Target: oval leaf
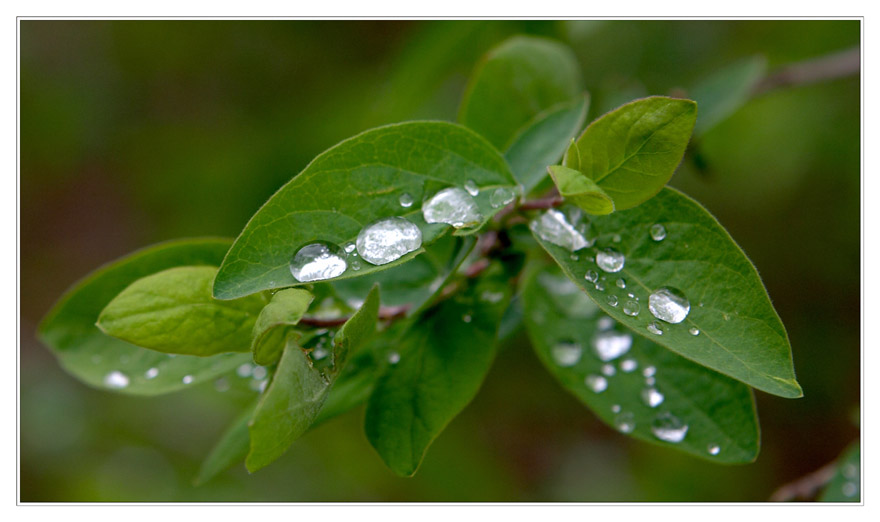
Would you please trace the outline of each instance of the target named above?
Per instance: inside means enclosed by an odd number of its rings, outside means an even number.
[[[598,185],[579,171],[562,166],[551,166],[547,169],[563,197],[588,213],[595,215],[606,215],[614,211],[614,203],[611,199]]]
[[[568,276],[590,296],[611,317],[643,336],[685,357],[766,392],[785,397],[800,397],[802,392],[795,379],[788,336],[754,267],[722,226],[698,203],[674,189],[666,188],[656,197],[634,209],[592,218],[589,225],[593,246],[579,251],[573,260],[572,252],[535,236]],[[649,310],[649,295],[665,286],[680,290],[690,303],[690,311],[681,323],[669,324],[659,320]],[[605,272],[595,261],[594,256],[611,248],[624,256],[623,266],[616,272]],[[631,293],[638,298],[639,314],[633,317],[623,312]],[[647,326],[655,322],[663,329],[662,335],[651,333]],[[663,240],[656,229],[651,233],[655,224],[663,227]],[[595,283],[587,280],[585,276],[601,278]],[[625,289],[617,286],[617,279],[622,279]],[[699,330],[698,335],[692,335],[691,329]]]
[[[766,69],[766,59],[762,56],[753,56],[728,65],[704,79],[691,90],[689,94],[698,104],[700,111],[694,130],[694,135],[701,135],[734,113],[748,101],[752,94],[754,88],[764,76]]]
[[[304,289],[295,288],[281,290],[275,293],[269,303],[261,310],[253,328],[251,349],[256,363],[262,365],[274,364],[280,357],[286,343],[286,338],[291,327],[297,324],[306,312],[314,296]]]
[[[490,204],[491,194],[498,188],[514,189],[516,184],[503,157],[480,136],[461,126],[444,122],[409,122],[376,128],[342,142],[319,156],[301,173],[279,190],[251,219],[226,256],[214,283],[214,296],[223,299],[232,299],[267,289],[300,284],[292,275],[289,267],[292,257],[304,246],[321,240],[341,246],[354,242],[362,229],[377,220],[393,216],[404,217],[421,229],[422,245],[430,244],[451,227],[443,224],[427,224],[422,217],[421,204],[441,189],[452,186],[463,187],[469,180],[482,190],[474,199],[483,218],[474,228],[456,233],[473,233],[499,210]],[[417,250],[381,267],[359,259],[359,271],[353,267],[350,259],[346,270],[339,278],[357,277],[393,267],[418,255]],[[405,194],[414,202],[408,207],[402,207],[400,200]]]
[[[564,165],[581,172],[591,179],[611,197],[617,210],[623,210],[634,207],[656,195],[671,178],[685,151],[697,117],[697,107],[694,101],[656,96],[634,101],[608,113],[591,123],[576,142],[577,154],[566,153]]]

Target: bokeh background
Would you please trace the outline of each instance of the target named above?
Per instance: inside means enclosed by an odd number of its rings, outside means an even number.
[[[317,154],[341,140],[373,126],[415,118],[454,120],[467,77],[480,56],[507,36],[522,33],[550,36],[574,47],[593,98],[590,118],[637,96],[684,91],[724,65],[755,54],[764,54],[771,69],[860,45],[859,20],[759,21],[71,21],[25,20],[20,22],[20,499],[27,501],[765,501],[775,489],[832,461],[859,436],[860,353],[860,83],[857,75],[813,85],[776,90],[754,99],[702,137],[671,182],[700,201],[724,224],[756,265],[790,334],[796,369],[806,397],[792,401],[757,393],[764,448],[755,464],[719,466],[622,436],[600,423],[545,372],[527,344],[513,344],[500,355],[480,394],[435,442],[416,478],[402,480],[386,469],[363,435],[361,409],[325,424],[298,441],[280,461],[252,476],[239,467],[198,488],[190,485],[200,461],[248,397],[217,393],[210,384],[159,398],[134,398],[90,389],[64,373],[34,335],[38,321],[68,286],[101,264],[148,244],[182,236],[235,236],[258,206]]]

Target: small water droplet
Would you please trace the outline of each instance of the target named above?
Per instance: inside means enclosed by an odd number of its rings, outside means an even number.
[[[236,372],[239,377],[245,378],[250,377],[252,373],[254,368],[252,364],[248,363],[244,363],[237,368]]]
[[[348,254],[352,254],[357,246],[352,242],[348,242],[344,247],[344,251]]]
[[[606,390],[608,386],[608,382],[606,378],[602,376],[590,374],[585,379],[585,383],[592,391],[596,393],[600,393]]]
[[[330,355],[330,351],[326,348],[324,339],[322,339],[309,354],[310,358],[315,362],[324,360]],[[254,371],[254,378],[257,379],[257,368]]]
[[[641,393],[641,397],[644,403],[649,407],[654,408],[660,405],[665,399],[664,395],[655,388],[652,387],[643,389]]]
[[[722,317],[724,321],[728,321],[729,319],[729,315],[726,313],[722,313]]]
[[[406,193],[402,193],[399,197],[399,203],[402,207],[407,208],[412,206],[413,202],[413,198],[410,194]]]
[[[647,330],[653,334],[658,335],[663,335],[663,331],[661,326],[658,322],[654,321],[647,325]]]
[[[621,278],[619,278],[618,280],[617,278],[616,285],[617,287],[622,289],[626,288],[626,283],[625,279]]]
[[[592,270],[588,270],[585,275],[585,279],[590,282],[595,283],[598,281],[598,277],[599,277],[597,272]]]
[[[615,234],[614,236],[613,234],[612,241],[615,243],[620,243],[621,241],[621,237],[619,234]]]
[[[440,223],[449,224],[456,228],[478,224],[483,217],[476,203],[468,193],[456,186],[438,191],[422,208],[423,216],[427,223]]]
[[[550,209],[544,213],[538,218],[533,219],[529,225],[530,229],[539,237],[543,240],[567,249],[573,252],[588,247],[589,244],[582,234],[575,229],[569,222],[563,213],[555,209]]]
[[[356,242],[357,251],[362,259],[375,265],[383,265],[396,260],[408,253],[420,249],[422,242],[422,232],[416,225],[404,218],[398,217],[389,217],[374,222],[362,229],[358,235]]]
[[[228,380],[223,377],[221,377],[215,380],[214,387],[217,392],[225,392],[229,390],[231,386]]]
[[[624,267],[625,261],[624,255],[620,252],[611,248],[607,248],[598,252],[596,255],[596,263],[603,271],[612,273],[620,271]]]
[[[388,362],[392,365],[396,365],[400,360],[400,354],[397,352],[393,351],[389,353],[387,358]]]
[[[690,310],[690,304],[684,293],[675,288],[669,287],[663,287],[653,292],[649,297],[649,310],[655,317],[669,323],[677,324],[682,322],[687,316]]]
[[[684,423],[679,419],[667,411],[656,416],[652,422],[651,430],[655,437],[661,440],[672,443],[680,443],[685,437],[688,430],[688,425]]]
[[[629,299],[625,302],[623,307],[623,311],[626,315],[634,317],[638,315],[640,311],[640,305],[637,301]]]
[[[338,246],[328,243],[311,243],[303,247],[296,253],[290,264],[290,272],[298,282],[306,282],[322,280],[333,278],[343,274],[347,267],[343,251]]]
[[[710,444],[707,448],[707,450],[709,454],[714,456],[719,454],[721,450],[720,446],[716,444]]]
[[[602,373],[606,376],[610,377],[615,375],[616,371],[616,369],[613,365],[609,364],[606,364],[602,366]]]
[[[651,226],[650,229],[650,234],[653,240],[658,242],[663,240],[666,236],[666,230],[663,225],[658,223]]]
[[[618,300],[617,296],[613,295],[609,295],[607,299],[607,301],[610,306],[617,307],[618,305]]]
[[[617,404],[613,404],[615,405],[612,405],[611,410],[613,413],[619,413],[621,410],[621,406]]]
[[[701,302],[697,305],[702,308],[703,307],[705,306],[703,302]]]
[[[615,322],[610,316],[604,315],[598,319],[597,324],[597,328],[601,331],[609,330],[614,327]]]
[[[653,377],[656,373],[656,368],[653,366],[649,366],[645,368],[644,368],[642,372],[642,375],[647,378],[648,377]]]
[[[634,299],[635,297],[635,296],[632,292],[628,292],[627,295],[629,298]]]
[[[623,412],[618,414],[615,418],[614,422],[615,426],[620,432],[625,433],[629,433],[633,432],[636,426],[633,412]]]
[[[637,361],[630,358],[628,358],[620,362],[620,367],[622,371],[626,373],[630,373],[637,369],[638,365]]]
[[[105,386],[109,388],[117,389],[121,389],[126,388],[129,384],[129,377],[123,373],[119,371],[112,371],[105,376],[103,381]]]
[[[359,271],[361,268],[361,264],[358,259],[353,259],[350,264],[350,267],[355,271]]]
[[[855,496],[858,491],[858,485],[853,482],[845,482],[841,488],[842,493],[847,497],[851,497]]]
[[[144,375],[146,379],[152,379],[158,376],[159,372],[158,368],[154,367],[152,367],[147,370]]]
[[[495,292],[488,290],[482,292],[480,297],[482,301],[487,302],[492,304],[500,302],[504,297],[504,292]]]
[[[597,291],[603,292],[605,289],[605,287],[603,283],[601,282],[597,282],[594,286]]]
[[[853,479],[857,477],[858,473],[858,468],[853,464],[851,463],[844,466],[842,470],[842,473],[845,478]]]
[[[493,208],[499,208],[507,205],[514,201],[516,197],[515,193],[512,189],[505,187],[496,188],[490,196],[490,203]]]
[[[570,259],[574,261],[578,261],[579,260],[579,256],[578,255],[573,253],[572,255],[571,253]]]
[[[261,380],[267,378],[267,368],[263,366],[257,366],[253,369],[252,376],[255,380]]]
[[[695,327],[691,327],[689,330],[689,332],[692,336],[696,336],[700,334],[700,330]]]
[[[466,191],[472,196],[476,196],[479,194],[480,190],[474,180],[470,179],[465,182],[464,186]]]
[[[595,352],[599,359],[607,362],[615,359],[628,352],[632,344],[632,336],[628,334],[609,330],[610,331],[600,332],[595,335],[592,340],[592,345]]]
[[[182,378],[182,382],[185,384],[190,384],[192,383],[194,379],[192,375],[186,375]]]
[[[562,367],[570,367],[575,365],[580,360],[582,353],[582,345],[569,341],[557,343],[552,349],[552,357],[557,364]]]
[[[462,316],[462,321],[466,323],[470,323],[472,321],[472,317],[470,314],[466,314]]]

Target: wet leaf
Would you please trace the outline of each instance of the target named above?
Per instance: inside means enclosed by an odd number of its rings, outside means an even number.
[[[559,165],[547,167],[560,193],[564,198],[590,214],[597,215],[609,214],[614,211],[614,204],[610,197],[594,182],[580,172],[566,167]]]
[[[252,343],[251,347],[255,363],[262,365],[274,364],[280,357],[293,326],[297,324],[306,312],[313,299],[313,295],[304,289],[294,288],[280,290],[273,295],[270,302],[261,310],[252,330]]]

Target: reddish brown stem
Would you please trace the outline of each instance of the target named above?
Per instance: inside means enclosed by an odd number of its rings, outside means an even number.
[[[316,317],[306,316],[300,319],[299,324],[324,328],[336,327],[344,324],[351,316],[346,316],[335,318],[330,318],[326,319]],[[408,304],[390,307],[380,307],[379,314],[379,319],[386,321],[393,321],[404,316],[411,306]]]
[[[561,196],[553,196],[535,200],[525,201],[518,207],[522,210],[534,210],[554,208],[560,206],[564,201]]]

